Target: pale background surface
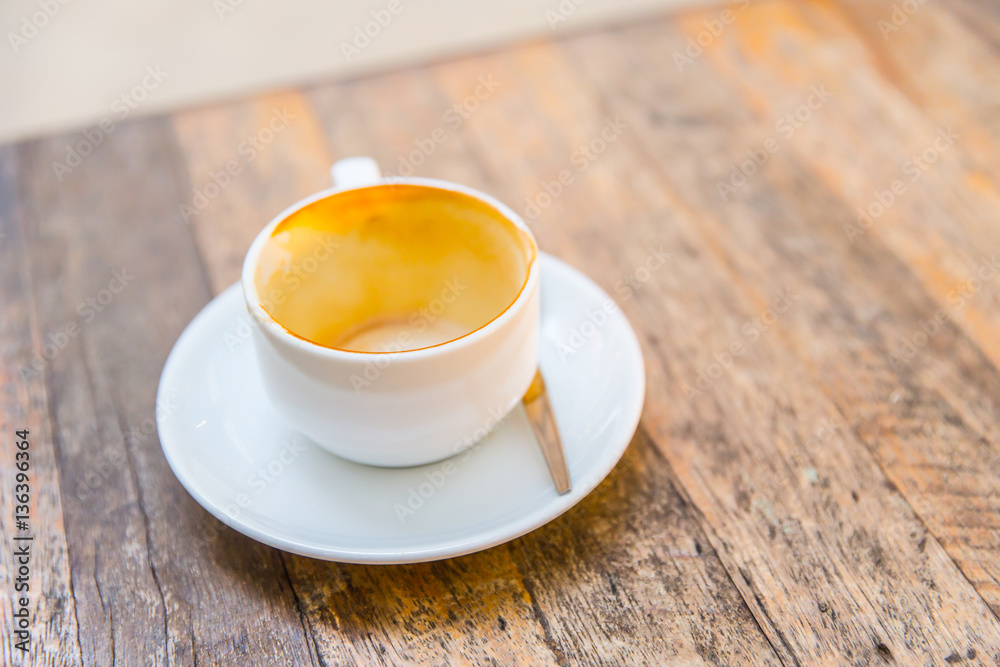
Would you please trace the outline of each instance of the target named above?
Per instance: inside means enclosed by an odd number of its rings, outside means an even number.
[[[0,6],[0,26],[5,40],[0,50],[0,88],[8,101],[0,107],[0,143],[86,126],[117,115],[111,105],[143,80],[147,67],[157,67],[168,74],[129,114],[147,115],[266,90],[355,75],[490,48],[509,42],[589,29],[657,14],[677,5],[708,4],[703,0],[581,0],[515,0],[499,2],[470,2],[466,0],[399,0],[403,9],[348,63],[340,44],[353,41],[356,28],[372,20],[372,12],[386,9],[390,0],[358,0],[349,2],[232,0],[158,0],[138,3],[116,0],[34,0],[5,0]],[[565,21],[550,24],[546,11],[558,11],[560,7],[571,8]],[[37,15],[41,27],[34,35],[24,22]],[[50,19],[39,13],[44,6],[58,9]]]

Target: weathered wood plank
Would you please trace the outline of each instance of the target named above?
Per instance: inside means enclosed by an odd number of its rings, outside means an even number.
[[[818,122],[803,122],[786,146],[814,168],[819,176],[851,205],[852,213],[837,222],[860,243],[870,236],[878,236],[911,267],[915,275],[943,307],[948,307],[953,288],[968,277],[968,272],[1000,247],[1000,227],[986,223],[1000,212],[1000,191],[994,182],[1000,175],[999,135],[995,109],[1000,102],[1000,91],[990,80],[982,63],[1000,68],[1000,59],[951,17],[935,23],[933,3],[922,7],[899,30],[883,39],[877,35],[860,40],[854,26],[876,27],[880,15],[892,13],[885,3],[866,4],[866,17],[853,21],[823,3],[772,3],[745,11],[744,20],[722,35],[717,49],[705,54],[724,72],[740,81],[763,115],[774,119],[806,102],[813,86],[826,86],[832,96],[814,113]],[[995,364],[1000,365],[1000,311],[979,304],[1000,301],[1000,282],[985,280],[978,299],[971,299],[956,314],[956,320]],[[837,49],[822,59],[813,55],[815,43],[837,44]],[[946,50],[929,46],[943,30],[948,36]],[[919,46],[903,48],[911,34]],[[868,51],[868,44],[897,55]],[[719,57],[727,48],[734,57]],[[908,74],[914,67],[921,75]]]
[[[66,145],[80,137],[60,137],[20,147],[25,239],[36,296],[39,332],[62,332],[69,323],[77,324],[64,347],[43,369],[49,392],[82,655],[86,664],[158,664],[195,662],[265,664],[310,662],[309,648],[279,559],[270,551],[228,530],[220,530],[182,488],[167,467],[156,437],[156,418],[169,418],[170,404],[155,406],[155,392],[163,363],[178,334],[209,297],[193,238],[176,209],[181,192],[175,140],[166,121],[150,121],[116,127],[61,183],[53,175],[52,161],[64,158]]]
[[[866,69],[875,69],[884,79],[878,87],[883,95],[892,95],[895,87],[937,125],[952,125],[961,132],[956,142],[963,148],[966,170],[982,170],[995,180],[1000,174],[1000,114],[1000,91],[996,85],[996,69],[1000,63],[1000,8],[994,3],[983,2],[974,8],[975,0],[961,0],[951,3],[924,2],[906,9],[893,1],[864,2],[857,0],[837,0],[837,8],[820,6],[818,10],[801,15],[804,34],[816,34],[817,22],[830,21],[829,25],[820,26],[825,40],[836,39],[848,28],[854,33],[850,42],[838,53],[838,57],[853,60],[861,56]],[[863,43],[864,51],[859,53],[857,41]],[[906,126],[920,127],[909,121]]]
[[[536,604],[545,615],[547,628],[560,652],[572,664],[590,665],[623,664],[635,665],[690,664],[731,665],[781,665],[697,521],[697,512],[678,492],[667,465],[642,430],[615,475],[568,516],[512,544],[515,561]]]
[[[670,174],[696,175],[699,163],[678,156],[707,155],[733,141],[734,126],[712,129],[727,107],[742,101],[719,96],[701,124],[696,113],[670,106],[705,101],[708,71],[684,84],[668,57],[653,58],[630,47],[643,31],[628,29],[627,34],[571,39],[572,52],[582,63],[576,72],[540,49],[523,51],[523,77],[538,76],[533,85],[546,113],[567,136],[553,140],[551,165],[570,162],[573,148],[600,135],[606,117],[618,113],[634,128],[587,166],[576,183],[541,215],[537,226],[568,237],[582,225],[609,230],[576,246],[593,276],[610,286],[633,265],[650,237],[680,251],[668,271],[657,272],[633,302],[651,357],[648,423],[686,491],[706,516],[708,533],[762,625],[787,661],[821,662],[859,655],[877,659],[882,650],[920,660],[927,651],[941,659],[959,649],[997,650],[995,620],[940,547],[929,557],[930,583],[911,582],[905,589],[893,586],[894,571],[912,571],[916,544],[901,536],[923,531],[918,518],[886,481],[877,464],[853,435],[832,421],[837,411],[809,378],[786,359],[781,337],[760,335],[749,367],[735,370],[727,381],[717,381],[707,401],[686,402],[682,389],[713,362],[712,353],[745,339],[740,326],[762,315],[778,293],[746,288],[717,241],[701,232],[703,213],[648,169],[670,163]],[[505,143],[485,152],[495,173],[502,173],[503,152],[524,154],[526,138],[512,127],[510,116],[484,110],[470,126],[484,144],[505,136]],[[642,41],[664,45],[656,54],[684,47],[684,37],[657,25]],[[666,150],[654,161],[640,147],[659,152],[657,133],[688,142],[715,141],[686,151]],[[938,626],[941,612],[957,602],[973,611],[977,628],[966,633],[963,618]],[[808,442],[827,421],[833,426],[830,448],[813,451]],[[875,507],[885,507],[890,531],[872,534],[868,515]],[[808,471],[830,471],[821,486],[811,484]],[[872,566],[871,553],[895,565],[884,570]],[[746,224],[762,225],[767,208]],[[540,185],[559,171],[537,174]]]
[[[969,167],[996,147],[990,138],[976,144],[978,155],[969,155],[961,142],[927,170],[915,185],[899,171],[917,150],[919,130],[933,136],[935,123],[924,116],[938,111],[914,106],[894,89],[879,58],[871,59],[837,14],[805,9],[797,12],[770,5],[781,17],[761,16],[732,27],[717,46],[742,51],[718,65],[768,121],[718,165],[708,165],[706,179],[681,181],[682,190],[698,194],[698,206],[718,208],[718,219],[733,215],[733,210],[773,196],[771,189],[811,188],[793,173],[770,174],[782,161],[773,159],[726,203],[711,189],[730,178],[729,169],[770,137],[780,137],[781,151],[813,169],[816,178],[847,202],[848,210],[824,216],[811,211],[804,221],[816,221],[789,235],[823,244],[824,252],[789,260],[790,250],[780,246],[767,254],[758,251],[741,269],[747,274],[773,255],[775,263],[761,274],[763,280],[789,274],[781,268],[792,265],[824,266],[839,279],[816,284],[859,328],[850,366],[842,362],[847,333],[829,324],[802,331],[811,358],[820,360],[820,378],[842,413],[879,458],[881,466],[996,613],[1000,613],[1000,548],[994,516],[1000,507],[988,490],[1000,484],[1000,456],[995,351],[999,330],[995,315],[1000,292],[995,263],[1000,243],[993,220],[1000,214],[1000,198],[970,175]],[[833,97],[787,139],[775,131],[775,123],[789,108],[769,101],[802,97],[812,81],[822,82]],[[844,223],[855,225],[856,208],[867,207],[895,178],[906,179],[907,189],[871,229],[850,237],[842,232]],[[970,98],[962,102],[971,136],[991,131],[989,124],[979,124],[990,107]],[[780,37],[781,50],[748,46],[765,26],[794,25]],[[808,58],[816,42],[840,43],[836,58]],[[791,52],[797,65],[789,81],[772,74]],[[743,235],[739,242],[747,248],[766,243]],[[862,368],[873,383],[855,381]],[[776,36],[760,38],[760,44],[775,44]],[[756,190],[767,179],[774,184],[764,192]],[[853,137],[853,141],[831,141],[829,137]],[[933,320],[939,316],[955,323],[944,325]],[[892,33],[889,44],[904,35]]]
[[[183,148],[189,182],[177,207],[181,217],[193,227],[211,280],[213,293],[218,293],[239,279],[243,258],[256,233],[272,218],[294,202],[330,184],[330,159],[325,150],[323,137],[299,94],[288,93],[265,96],[250,103],[238,103],[178,114],[172,118],[172,124]]]
[[[17,160],[15,149],[0,147],[0,339],[0,438],[3,442],[3,464],[0,468],[0,522],[5,544],[0,554],[0,570],[5,598],[0,614],[4,640],[0,650],[0,664],[67,665],[79,664],[81,657],[76,616],[76,603],[71,579],[59,487],[59,472],[56,464],[49,419],[49,403],[43,375],[34,368],[44,363],[44,356],[34,357],[46,342],[39,330],[26,258],[27,254],[21,230],[21,214],[16,188]],[[31,497],[29,531],[19,531],[14,518],[17,503],[14,498],[17,470],[15,466],[15,433],[21,429],[29,430],[29,492]],[[17,547],[14,535],[31,536],[28,590],[22,593],[15,590],[15,577],[20,576],[13,552]],[[23,652],[14,646],[22,639],[14,635],[15,621],[12,614],[21,607],[12,601],[23,596],[29,600],[29,651]]]
[[[595,117],[574,92],[575,74],[553,66],[541,48],[521,49],[512,57],[502,54],[434,67],[434,78],[451,99],[462,99],[481,74],[506,83],[457,130],[490,175],[490,190],[523,213],[533,202],[544,215],[527,215],[542,248],[569,259],[598,279],[603,273],[605,288],[618,299],[643,336],[652,335],[633,304],[651,289],[650,268],[659,275],[669,273],[675,247],[655,228],[636,236],[620,235],[626,219],[613,213],[622,192],[615,189],[619,177],[603,172],[591,180],[591,163],[578,149],[604,131],[609,142],[597,160],[614,153],[627,160],[617,143],[629,128],[617,128],[615,118]],[[592,555],[603,549],[607,558],[586,558],[587,568],[574,573],[581,583],[570,589],[544,575],[545,563],[525,558],[519,567],[538,575],[529,579],[535,596],[552,606],[547,615],[553,634],[580,653],[593,656],[594,664],[614,659],[575,609],[616,609],[620,604],[619,592],[632,596],[626,609],[651,620],[671,633],[627,632],[635,657],[644,661],[664,650],[664,643],[673,634],[681,661],[688,651],[720,663],[770,660],[771,649],[763,647],[757,627],[746,624],[745,605],[731,597],[732,588],[696,525],[691,509],[684,506],[680,526],[665,533],[637,534],[623,552],[599,538],[568,539],[559,546],[571,553]],[[665,462],[656,459],[633,484],[622,484],[641,497],[670,498],[646,503],[630,497],[623,487],[623,496],[594,508],[604,517],[617,516],[649,526],[642,512],[636,517],[633,501],[655,513],[684,501],[676,499],[662,470]],[[670,571],[689,581],[705,582],[704,588],[675,591],[661,581],[654,583],[648,575]],[[738,641],[736,646],[698,634],[708,616],[719,635]],[[540,192],[556,191],[562,171],[574,174],[561,195],[537,198]],[[642,626],[642,621],[625,612],[616,619],[623,628]],[[647,563],[661,559],[662,568],[626,567],[624,562]],[[604,525],[594,520],[595,530],[573,529],[585,537]],[[729,610],[728,619],[715,616],[721,606]],[[656,258],[662,250],[672,254],[665,262]],[[608,257],[618,257],[617,266],[609,269]],[[605,588],[603,580],[616,583]]]
[[[990,0],[955,0],[944,5],[961,19],[968,29],[978,35],[1000,53],[1000,6]]]

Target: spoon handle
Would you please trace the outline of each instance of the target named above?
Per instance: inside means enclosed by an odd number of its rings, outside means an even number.
[[[542,451],[557,491],[561,496],[571,491],[571,482],[563,448],[554,416],[548,397],[543,377],[539,368],[523,400],[526,414]]]

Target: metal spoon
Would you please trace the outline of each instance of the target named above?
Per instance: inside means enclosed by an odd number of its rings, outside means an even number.
[[[558,429],[547,394],[544,379],[539,368],[523,400],[525,410],[548,467],[557,491],[561,496],[571,491],[571,481]]]

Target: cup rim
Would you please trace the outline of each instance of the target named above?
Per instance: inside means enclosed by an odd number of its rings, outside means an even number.
[[[322,190],[293,204],[278,214],[256,235],[245,256],[241,271],[241,284],[245,303],[252,318],[271,335],[300,350],[330,359],[355,361],[362,360],[406,358],[415,359],[436,355],[448,350],[468,346],[491,334],[522,309],[536,289],[539,278],[539,248],[530,228],[517,213],[494,197],[470,187],[444,180],[420,177],[384,177],[377,181],[361,186],[333,187]],[[457,192],[477,199],[493,208],[504,218],[525,233],[531,244],[532,254],[526,277],[516,298],[486,324],[457,338],[430,346],[410,350],[388,351],[357,351],[328,347],[308,340],[292,332],[278,322],[264,309],[256,286],[255,271],[260,254],[275,228],[291,215],[311,204],[336,194],[386,185],[409,185]]]

